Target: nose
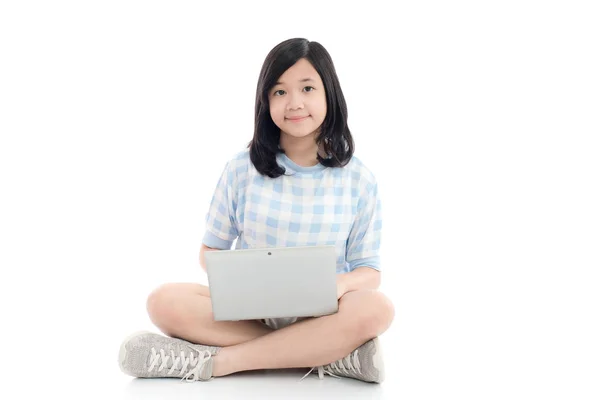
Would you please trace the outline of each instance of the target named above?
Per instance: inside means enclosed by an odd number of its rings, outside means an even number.
[[[302,109],[303,107],[302,95],[294,92],[289,94],[288,99],[287,109],[290,110]]]

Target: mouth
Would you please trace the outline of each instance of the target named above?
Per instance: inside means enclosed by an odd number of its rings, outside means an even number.
[[[301,117],[285,118],[288,120],[292,122],[299,122],[304,120],[310,116],[304,116],[306,117]]]

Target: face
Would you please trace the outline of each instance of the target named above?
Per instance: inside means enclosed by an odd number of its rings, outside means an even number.
[[[319,129],[325,118],[327,110],[325,91],[323,83],[318,73],[307,59],[301,59],[278,78],[277,83],[269,92],[270,114],[273,121],[280,128],[282,136],[287,135],[297,138],[311,137],[316,139]]]

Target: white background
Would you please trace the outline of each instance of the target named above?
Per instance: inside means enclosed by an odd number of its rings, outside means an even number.
[[[600,241],[600,121],[600,16],[593,1],[515,1],[315,2],[254,1],[250,2],[66,1],[5,1],[0,6],[0,243],[3,388],[22,398],[52,394],[92,398],[132,398],[149,396],[202,398],[202,382],[183,392],[178,385],[149,390],[119,372],[116,358],[122,338],[140,329],[154,329],[145,312],[146,295],[163,281],[207,281],[197,261],[206,212],[219,175],[228,159],[247,145],[253,134],[255,92],[259,71],[268,52],[281,41],[298,36],[322,43],[333,58],[348,106],[349,125],[356,142],[356,154],[379,178],[384,210],[382,289],[396,304],[396,321],[382,337],[389,380],[363,397],[417,399],[600,398],[600,297],[599,293]]]

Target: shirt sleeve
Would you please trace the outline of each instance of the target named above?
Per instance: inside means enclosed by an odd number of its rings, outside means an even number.
[[[202,243],[209,247],[218,249],[227,250],[231,249],[232,244],[239,234],[237,228],[235,217],[235,213],[236,205],[235,201],[236,185],[235,172],[232,168],[231,161],[225,167],[222,173],[215,190],[207,213],[205,218],[206,226],[206,231]]]
[[[379,252],[382,228],[381,207],[381,201],[379,196],[377,183],[373,182],[368,184],[359,199],[356,216],[347,241],[346,252],[346,260],[349,265],[350,271],[363,266],[372,268],[381,272]]]

